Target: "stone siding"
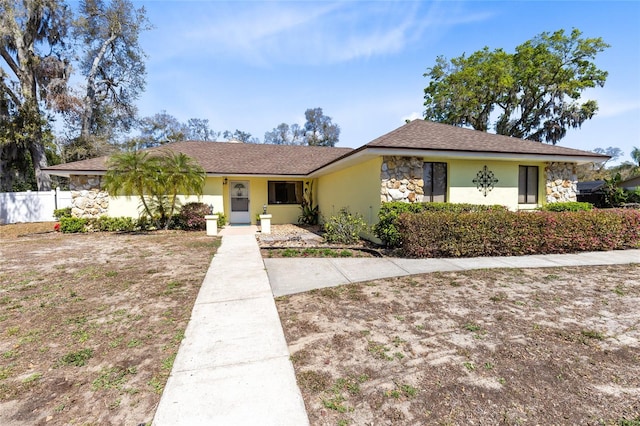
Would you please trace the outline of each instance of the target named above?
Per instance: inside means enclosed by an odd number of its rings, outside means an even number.
[[[423,159],[419,157],[384,156],[381,168],[381,191],[380,193],[382,202],[398,201],[409,202],[422,202],[424,194],[423,167]]]
[[[70,186],[72,201],[72,216],[83,218],[96,218],[102,216],[107,215],[109,204],[109,196],[107,192],[101,189],[101,176],[96,176],[72,175],[70,179]]]
[[[553,162],[547,164],[545,169],[546,179],[546,203],[577,201],[577,181],[575,164],[571,163],[559,163]]]

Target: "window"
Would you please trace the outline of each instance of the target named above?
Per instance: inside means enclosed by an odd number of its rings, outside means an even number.
[[[439,162],[425,162],[423,166],[424,194],[423,202],[446,202],[447,184],[447,163]]]
[[[268,181],[268,204],[300,204],[302,200],[302,181]]]
[[[521,204],[538,204],[538,166],[519,166],[518,203]]]

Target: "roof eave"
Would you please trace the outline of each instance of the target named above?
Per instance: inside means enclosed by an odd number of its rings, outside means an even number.
[[[232,173],[234,172],[226,173],[217,172],[215,173],[209,173],[205,173],[207,177],[212,177],[241,178],[287,178],[304,179],[310,176],[307,174],[257,174],[237,173]]]
[[[546,162],[550,161],[576,163],[581,164],[593,162],[605,161],[611,157],[604,155],[576,155],[564,154],[542,153],[529,153],[482,151],[442,150],[438,150],[415,148],[370,147],[366,149],[371,154],[393,156],[421,156],[435,158],[477,159],[490,160],[506,160],[517,161],[521,160]]]
[[[103,176],[106,174],[106,170],[70,170],[48,169],[42,169],[43,172],[50,175],[64,177],[68,178],[72,175],[82,175]]]

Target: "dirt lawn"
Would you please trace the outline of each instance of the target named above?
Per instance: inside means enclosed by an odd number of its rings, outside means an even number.
[[[75,235],[52,233],[18,236],[27,232],[45,232],[53,229],[53,224],[0,225],[0,425],[136,425],[151,422],[173,363],[199,289],[219,239],[206,236],[204,232],[164,232],[144,234],[120,234],[102,233]]]
[[[276,299],[299,383],[312,425],[484,425],[511,424],[640,425],[640,265],[621,266],[486,270],[430,274],[382,280],[314,291]]]

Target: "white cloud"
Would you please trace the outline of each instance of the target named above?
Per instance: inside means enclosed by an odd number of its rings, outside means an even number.
[[[424,42],[425,34],[430,41],[436,39],[453,26],[488,19],[488,14],[468,14],[458,6],[452,13],[450,3],[444,5],[439,2],[365,2],[342,1],[327,3],[290,2],[226,3],[196,3],[190,9],[190,15],[199,15],[194,19],[171,21],[173,38],[183,38],[182,49],[208,56],[216,55],[260,66],[268,66],[276,64],[313,64],[340,63],[356,59],[398,53],[412,43]]]

